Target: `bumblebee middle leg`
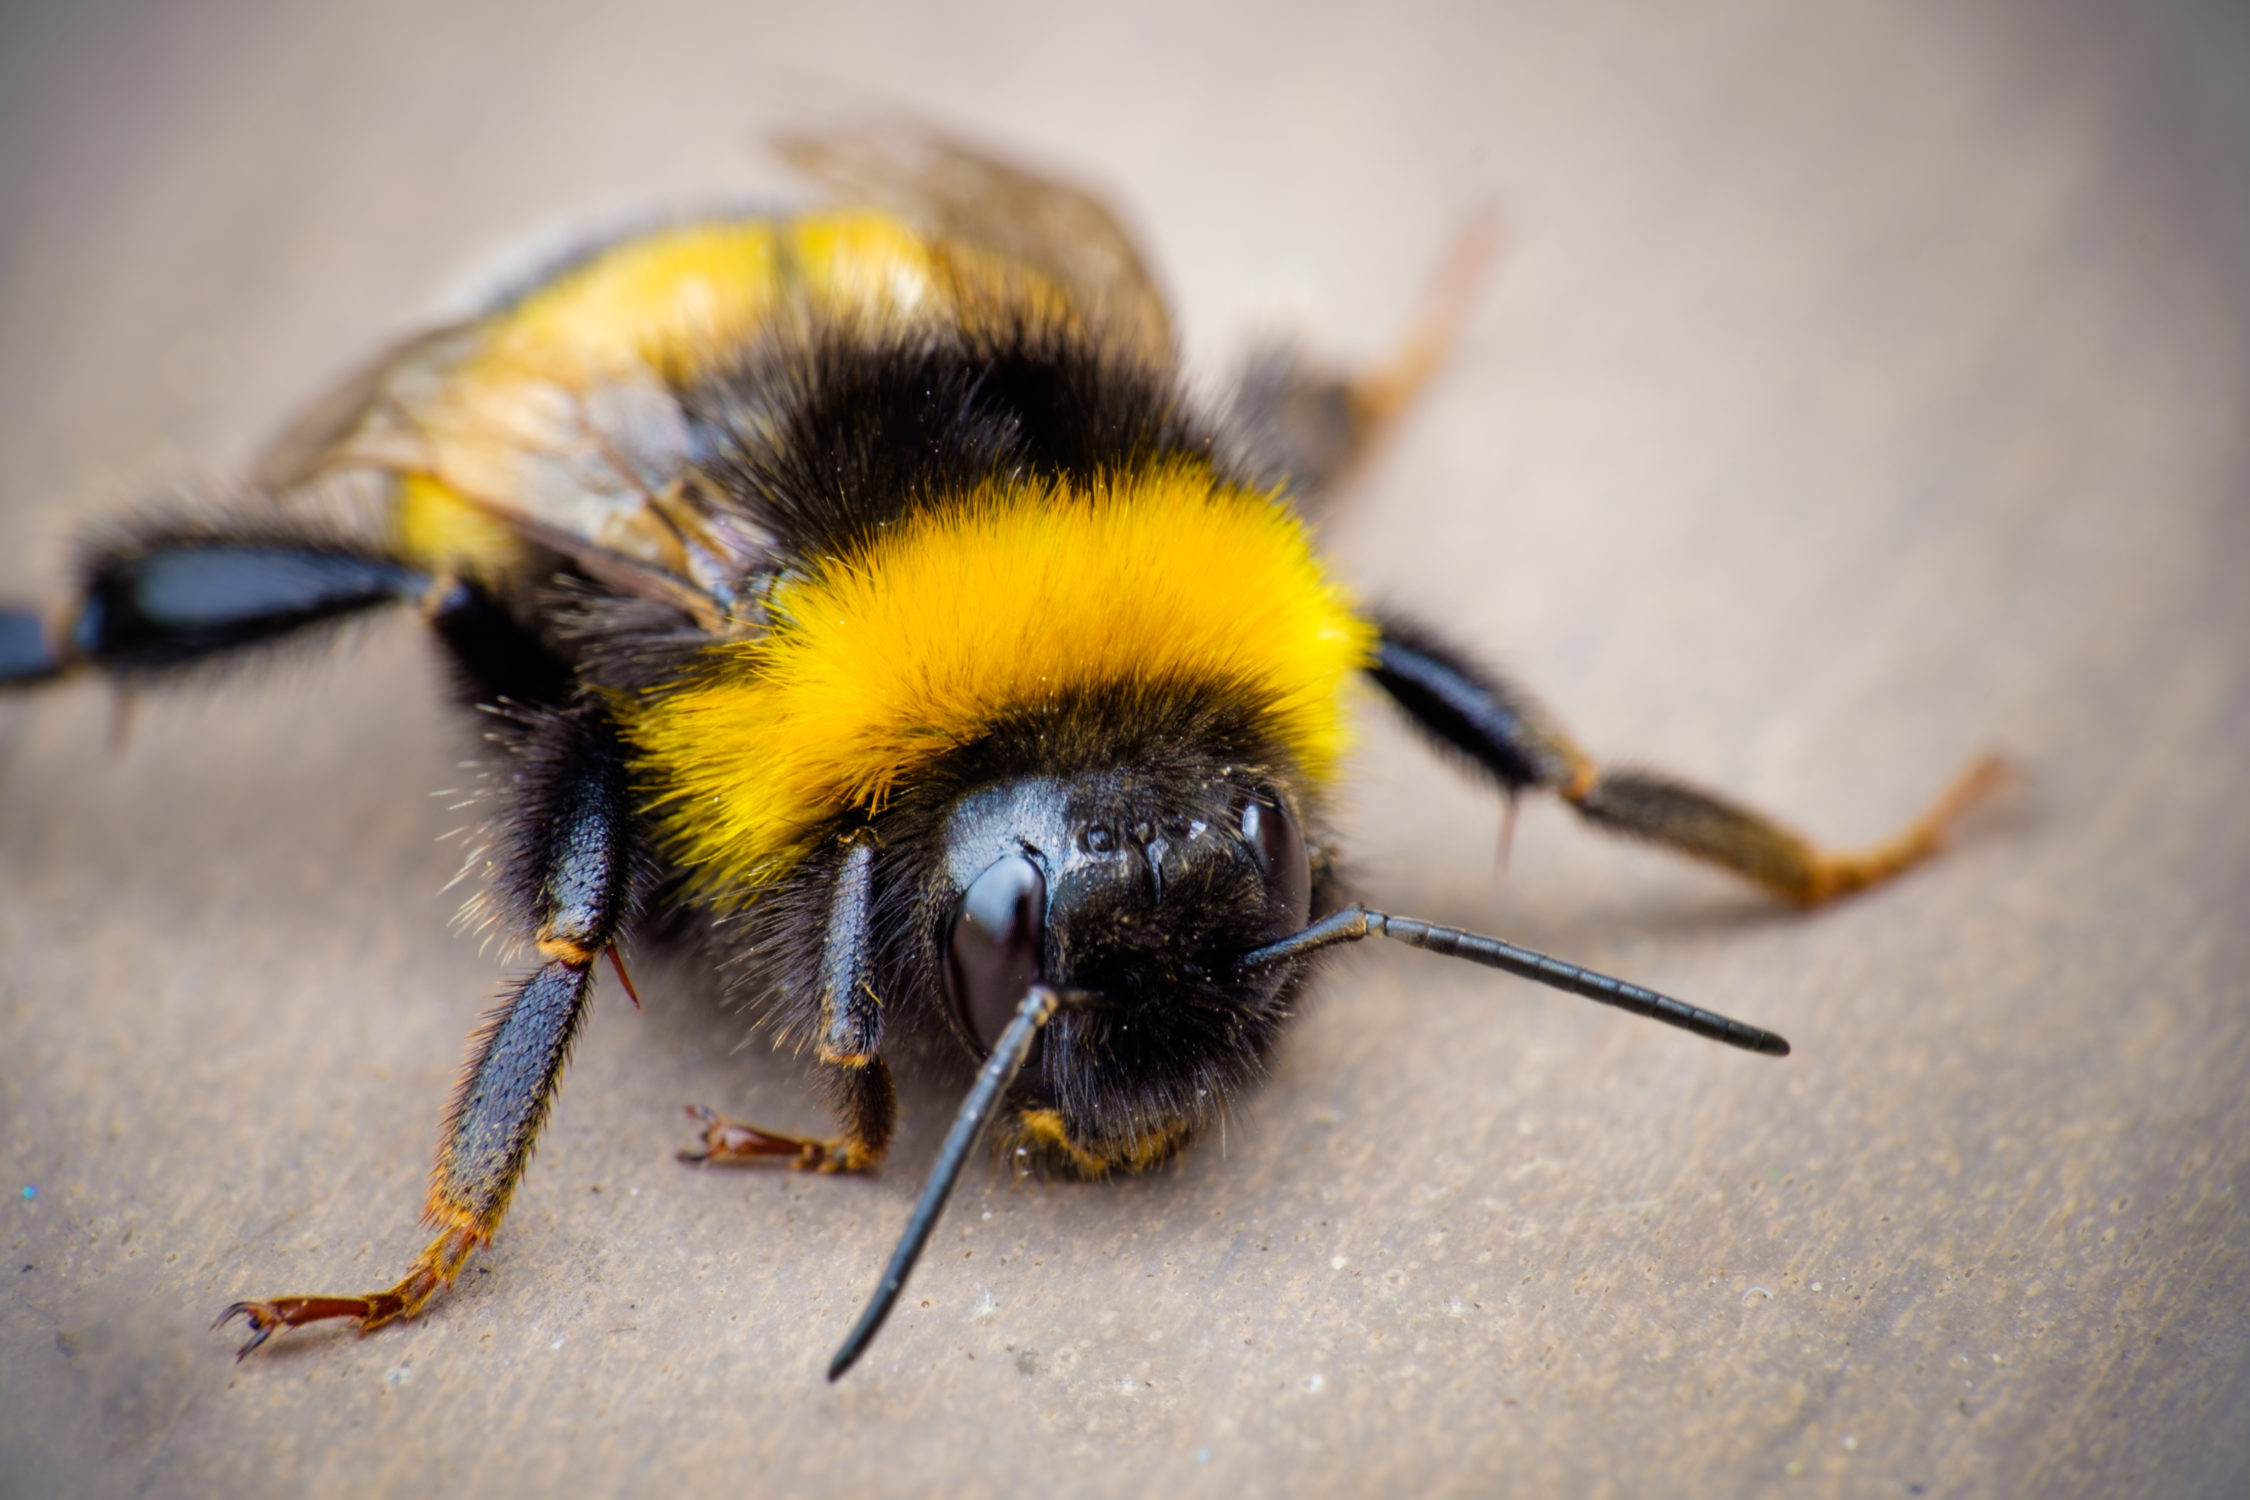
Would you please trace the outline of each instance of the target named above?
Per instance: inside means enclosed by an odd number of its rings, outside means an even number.
[[[593,964],[633,920],[647,877],[638,821],[631,807],[624,747],[605,710],[591,705],[540,720],[520,753],[527,758],[506,890],[532,930],[541,967],[517,983],[475,1034],[470,1061],[448,1112],[423,1218],[440,1232],[394,1286],[355,1296],[290,1296],[234,1303],[218,1319],[246,1318],[253,1333],[239,1353],[255,1349],[276,1330],[335,1318],[354,1318],[363,1332],[418,1312],[495,1233],[531,1156],[591,994]]]
[[[839,1134],[831,1138],[798,1138],[729,1120],[706,1108],[691,1106],[687,1113],[705,1126],[700,1149],[679,1152],[680,1159],[692,1163],[736,1163],[780,1160],[797,1169],[829,1172],[869,1170],[879,1164],[894,1134],[897,1098],[889,1069],[878,1053],[882,1035],[881,1001],[872,985],[874,840],[864,830],[849,842],[834,884],[821,962],[819,1055],[825,1090],[839,1118]]]
[[[1387,621],[1371,676],[1429,736],[1464,756],[1499,783],[1511,799],[1529,787],[1553,791],[1597,827],[1660,844],[1734,872],[1799,905],[1814,906],[1889,879],[1938,852],[1949,826],[1965,811],[2004,785],[2011,775],[2006,762],[1988,755],[1971,762],[1924,812],[1894,836],[1861,850],[1839,851],[1821,847],[1765,815],[1662,774],[1604,771],[1551,722],[1530,698],[1418,627]]]

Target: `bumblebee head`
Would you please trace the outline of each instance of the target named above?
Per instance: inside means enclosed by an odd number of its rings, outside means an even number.
[[[945,876],[954,894],[941,940],[947,1001],[958,1035],[979,1057],[991,1052],[1033,983],[1073,993],[1075,1002],[1049,1024],[1017,1085],[1029,1104],[1050,1111],[1079,1168],[1134,1163],[1178,1145],[1261,1060],[1285,1002],[1283,974],[1241,972],[1241,955],[1306,926],[1314,881],[1307,844],[1287,794],[1246,767],[1172,765],[1003,781],[968,794],[951,811],[945,834]]]

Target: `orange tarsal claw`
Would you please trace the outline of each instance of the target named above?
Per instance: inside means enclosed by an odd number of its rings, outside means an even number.
[[[474,1227],[460,1227],[448,1231],[426,1248],[406,1277],[389,1290],[355,1296],[289,1296],[230,1304],[212,1325],[214,1331],[238,1316],[244,1317],[253,1333],[235,1354],[238,1361],[265,1343],[275,1331],[333,1319],[356,1318],[362,1335],[393,1320],[415,1314],[432,1296],[455,1278],[470,1254],[484,1243],[486,1236]]]
[[[826,1172],[857,1171],[873,1165],[875,1154],[841,1139],[804,1138],[777,1133],[724,1118],[706,1107],[688,1106],[685,1113],[705,1126],[701,1149],[678,1151],[678,1160],[693,1164],[785,1161],[794,1169]]]

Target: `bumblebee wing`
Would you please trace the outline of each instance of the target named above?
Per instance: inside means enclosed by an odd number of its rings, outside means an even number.
[[[701,477],[696,437],[674,387],[652,363],[597,348],[599,339],[548,341],[525,353],[518,307],[504,307],[481,319],[440,328],[398,343],[307,411],[271,446],[254,471],[272,493],[287,494],[355,470],[390,476],[392,541],[404,558],[436,572],[471,576],[507,591],[545,581],[544,553],[560,554],[614,589],[681,609],[709,630],[728,628],[734,583],[759,568],[771,539],[734,512]]]
[[[1154,363],[1169,363],[1174,351],[1170,314],[1140,249],[1116,211],[1095,193],[997,156],[921,123],[905,122],[850,131],[777,137],[774,148],[793,166],[851,198],[898,214],[934,238],[980,249],[1027,266],[1053,282],[1092,323]]]
[[[352,373],[291,421],[254,461],[250,479],[263,490],[276,493],[301,488],[318,480],[331,466],[334,452],[368,421],[371,411],[383,403],[400,369],[442,361],[447,348],[474,337],[474,324],[456,322],[420,332],[394,343]]]

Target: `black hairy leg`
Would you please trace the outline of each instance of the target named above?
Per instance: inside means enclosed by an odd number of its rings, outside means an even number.
[[[1661,773],[1603,770],[1550,721],[1530,697],[1420,627],[1391,619],[1384,622],[1372,677],[1431,739],[1495,781],[1511,800],[1528,788],[1554,792],[1597,827],[1664,846],[1743,876],[1788,901],[1812,907],[1889,879],[1936,853],[1957,817],[2008,783],[2012,773],[2006,761],[1988,755],[1972,761],[1925,811],[1893,836],[1864,849],[1842,851],[1823,848],[1767,816]]]
[[[0,685],[30,683],[86,668],[129,680],[143,680],[253,653],[391,603],[423,599],[433,588],[433,579],[380,553],[335,538],[263,527],[247,528],[240,534],[148,527],[94,550],[82,567],[77,595],[53,622],[25,610],[0,610]]]
[[[37,614],[28,611],[0,608],[0,685],[41,681],[59,674],[65,664],[59,645],[51,639],[45,623]]]
[[[252,1328],[245,1355],[277,1330],[340,1317],[355,1320],[362,1332],[417,1313],[495,1233],[528,1163],[591,994],[594,964],[632,922],[649,881],[649,863],[631,799],[624,748],[605,710],[590,705],[536,719],[516,752],[523,763],[499,892],[532,940],[541,966],[510,986],[504,1002],[487,1014],[473,1039],[470,1059],[447,1114],[423,1218],[440,1232],[398,1282],[385,1290],[351,1296],[291,1296],[235,1303],[221,1314],[220,1324],[241,1315]]]
[[[872,983],[875,840],[863,830],[849,841],[832,889],[819,974],[820,1036],[818,1054],[823,1087],[838,1118],[839,1133],[833,1138],[799,1138],[732,1121],[706,1108],[691,1105],[687,1113],[705,1127],[700,1148],[679,1153],[682,1161],[699,1164],[783,1161],[796,1169],[829,1172],[869,1170],[881,1162],[896,1128],[896,1095],[888,1066],[878,1054],[883,1032],[881,1004]]]
[[[418,603],[450,651],[464,700],[558,706],[567,702],[575,685],[570,668],[492,597],[462,580],[441,580],[349,539],[257,522],[233,531],[152,526],[121,536],[92,552],[83,564],[78,595],[53,624],[28,611],[0,609],[0,686],[35,683],[87,668],[127,682],[144,681],[238,660],[317,637],[322,630],[392,603]]]
[[[1471,220],[1458,235],[1429,284],[1408,331],[1388,360],[1353,374],[1314,360],[1292,342],[1259,346],[1243,364],[1227,406],[1227,429],[1234,459],[1260,482],[1280,486],[1303,508],[1314,511],[1340,486],[1425,389],[1449,354],[1473,306],[1478,286],[1501,240],[1496,217],[1488,212]]]
[[[576,689],[576,677],[570,666],[494,598],[466,582],[454,581],[435,594],[426,605],[431,625],[446,645],[455,674],[458,697],[467,702],[558,708],[568,704]]]

